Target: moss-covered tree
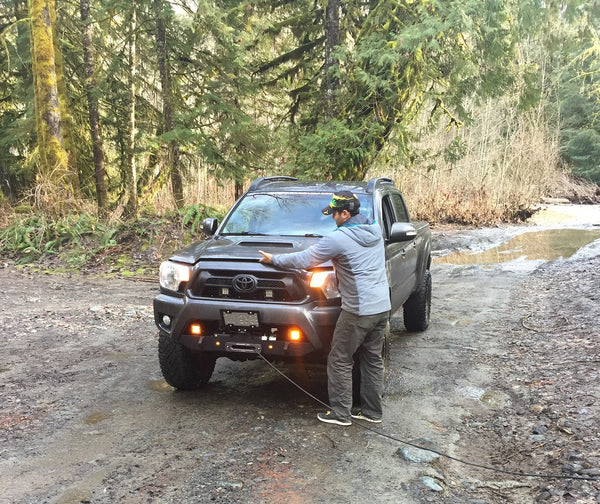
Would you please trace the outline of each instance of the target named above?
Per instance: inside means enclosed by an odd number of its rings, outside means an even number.
[[[55,11],[55,0],[29,0],[30,33],[37,130],[37,142],[39,157],[38,193],[40,197],[38,203],[44,206],[56,208],[60,211],[73,202],[73,186],[68,163],[69,157],[64,145],[57,78],[55,53],[53,16]]]

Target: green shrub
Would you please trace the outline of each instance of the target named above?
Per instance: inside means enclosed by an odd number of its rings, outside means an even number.
[[[596,183],[600,184],[600,134],[594,129],[584,129],[573,133],[564,150],[563,155],[567,161],[571,164],[573,173]]]
[[[67,216],[56,219],[50,218],[44,215],[29,215],[15,219],[11,225],[0,232],[0,254],[4,254],[18,257],[17,263],[25,263],[34,261],[47,254],[56,254],[67,244],[80,251],[85,248],[81,242],[82,238],[88,236],[93,237],[98,244],[91,253],[115,245],[114,235],[116,230],[108,228],[94,217],[88,214]]]

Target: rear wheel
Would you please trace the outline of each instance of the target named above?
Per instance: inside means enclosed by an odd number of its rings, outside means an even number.
[[[216,358],[201,351],[195,352],[172,340],[172,338],[164,333],[160,333],[158,347],[159,361],[162,374],[169,385],[181,390],[192,390],[200,388],[208,382],[214,370]]]
[[[407,330],[413,332],[418,332],[426,330],[430,321],[432,283],[430,271],[426,270],[418,287],[403,305],[403,314],[404,324]]]

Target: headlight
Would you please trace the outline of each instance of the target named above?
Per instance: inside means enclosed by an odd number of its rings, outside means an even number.
[[[334,271],[317,271],[312,274],[310,282],[310,287],[315,288],[319,288],[327,299],[333,299],[341,296],[337,288],[337,283]]]
[[[160,268],[159,279],[161,287],[169,290],[178,291],[182,283],[189,281],[191,268],[190,266],[169,261],[161,263]]]

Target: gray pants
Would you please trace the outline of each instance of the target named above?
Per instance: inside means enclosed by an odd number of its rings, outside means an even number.
[[[361,384],[360,383],[361,409],[364,414],[373,418],[382,418],[383,369],[382,350],[385,330],[388,322],[389,311],[374,315],[359,316],[342,310],[336,324],[327,363],[328,389],[330,405],[335,416],[342,419],[350,419],[350,415],[352,403],[352,380],[353,356],[357,351],[360,358]]]

